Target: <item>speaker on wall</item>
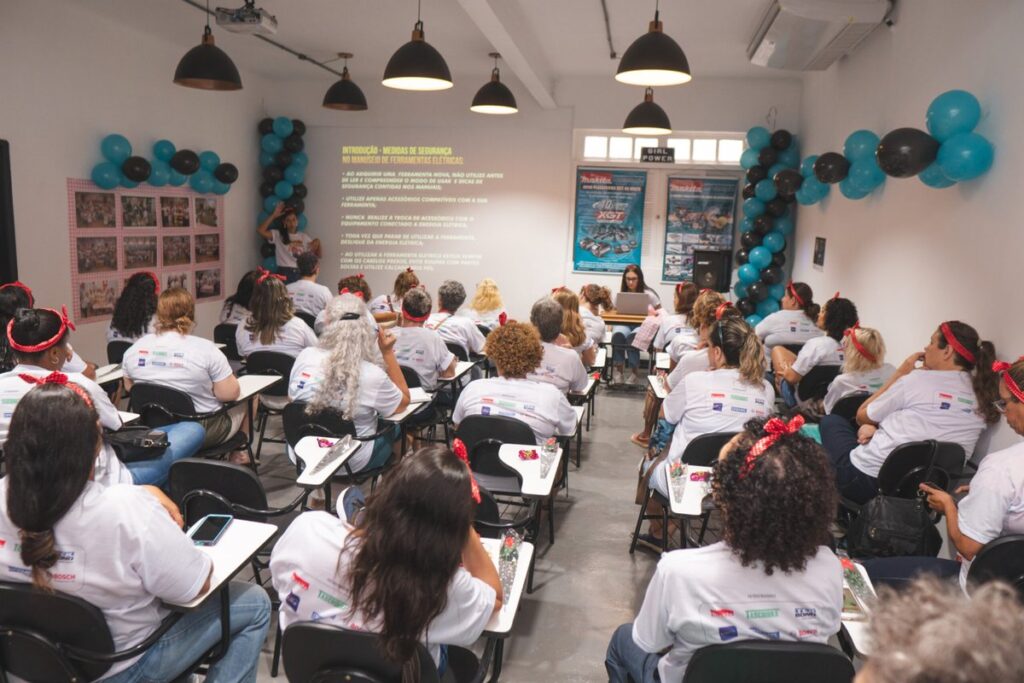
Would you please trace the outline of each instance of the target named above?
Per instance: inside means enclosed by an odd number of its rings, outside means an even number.
[[[6,140],[0,140],[0,282],[12,282],[18,280],[13,208],[9,145]]]
[[[700,289],[711,289],[721,292],[728,292],[731,269],[731,251],[716,251],[694,250],[693,255],[693,282]]]

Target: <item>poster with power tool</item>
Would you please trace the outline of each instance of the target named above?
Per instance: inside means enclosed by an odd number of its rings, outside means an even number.
[[[693,280],[693,250],[731,251],[732,247],[738,180],[729,178],[696,178],[670,177],[668,181],[668,200],[662,278],[662,282],[684,282]]]
[[[573,251],[574,271],[620,273],[630,263],[640,264],[642,241],[646,172],[606,169],[578,168],[576,183],[574,245]]]

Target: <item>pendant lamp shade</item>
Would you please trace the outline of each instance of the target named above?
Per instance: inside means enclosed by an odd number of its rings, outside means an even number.
[[[443,90],[451,88],[453,84],[449,68],[441,54],[424,39],[423,22],[418,20],[412,33],[412,39],[397,50],[387,64],[382,82],[384,86],[402,90],[425,91]]]
[[[188,51],[180,60],[175,71],[173,82],[186,87],[208,90],[229,91],[243,89],[238,69],[228,55],[215,45],[211,29],[207,26],[202,37],[201,44]]]
[[[368,108],[365,96],[361,89],[351,80],[348,68],[344,66],[342,77],[329,88],[324,97],[322,105],[326,108],[345,111],[364,111]]]
[[[491,80],[479,89],[474,98],[470,107],[471,111],[484,114],[501,115],[515,114],[518,110],[517,103],[513,94],[509,88],[500,81],[499,70],[496,65],[492,71]],[[500,55],[492,52],[491,56],[496,60]]]
[[[619,82],[633,85],[654,86],[664,86],[677,85],[689,82],[692,78],[686,56],[679,44],[663,32],[661,23],[656,14],[656,19],[650,23],[649,32],[635,40],[627,49],[621,58],[615,78]]]
[[[653,101],[653,90],[649,86],[645,92],[645,99],[630,112],[623,125],[623,133],[635,135],[666,135],[672,132],[670,121],[665,111]]]

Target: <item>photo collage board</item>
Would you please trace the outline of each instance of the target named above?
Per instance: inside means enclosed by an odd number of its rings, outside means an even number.
[[[159,278],[161,291],[173,287],[181,287],[191,292],[199,303],[223,298],[224,250],[223,238],[225,221],[223,196],[199,194],[187,188],[142,186],[104,190],[87,180],[68,179],[68,211],[73,309],[70,313],[74,322],[91,322],[109,319],[124,283],[135,273],[149,271]]]

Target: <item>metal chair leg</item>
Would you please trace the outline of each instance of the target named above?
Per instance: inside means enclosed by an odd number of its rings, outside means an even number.
[[[646,518],[646,511],[652,495],[649,489],[643,501],[632,538],[629,550],[630,555],[634,553],[642,525]]]
[[[281,652],[282,638],[282,631],[278,623],[276,630],[274,647],[271,670],[271,676],[275,678],[278,677]]]

